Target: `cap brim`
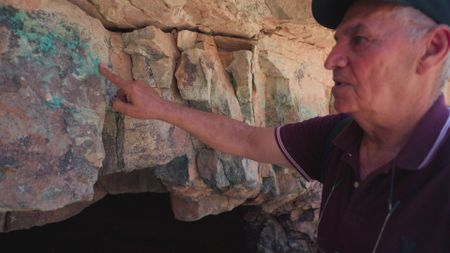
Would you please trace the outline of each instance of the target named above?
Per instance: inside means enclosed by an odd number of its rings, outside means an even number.
[[[347,10],[356,0],[312,0],[312,13],[314,17],[319,24],[323,26],[331,29],[335,29],[339,25],[343,18]]]
[[[312,0],[312,13],[317,22],[323,26],[331,29],[335,29],[341,22],[344,17],[346,12],[351,5],[358,0]],[[408,1],[404,0],[378,0],[381,2],[398,4],[409,5]]]

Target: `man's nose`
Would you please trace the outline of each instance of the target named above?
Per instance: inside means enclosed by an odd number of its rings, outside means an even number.
[[[348,59],[345,53],[345,52],[344,48],[340,45],[336,44],[331,51],[327,57],[325,61],[324,65],[326,69],[331,70],[338,68],[342,68],[346,66],[348,62]]]

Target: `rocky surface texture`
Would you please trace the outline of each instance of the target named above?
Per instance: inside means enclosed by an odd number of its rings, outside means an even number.
[[[75,202],[90,200],[94,193],[93,187],[98,177],[98,172],[104,158],[101,133],[105,114],[105,85],[96,69],[98,62],[108,60],[108,34],[99,22],[92,19],[81,19],[86,16],[80,9],[71,10],[65,2],[35,1],[31,4],[17,1],[0,5],[0,28],[2,32],[1,41],[0,67],[2,71],[0,75],[0,192],[0,210],[6,211],[41,210],[54,210]],[[96,33],[95,39],[89,35]]]
[[[173,214],[179,220],[194,221],[211,214],[220,214],[241,205],[253,206],[246,217],[254,234],[258,252],[309,252],[314,235],[320,201],[320,184],[305,182],[296,171],[232,156],[215,151],[180,129],[160,121],[133,119],[114,112],[108,103],[117,91],[98,74],[97,65],[102,62],[126,79],[141,79],[156,89],[164,99],[202,110],[224,115],[257,126],[274,126],[329,113],[331,77],[323,68],[323,61],[333,42],[331,32],[317,26],[310,16],[310,1],[268,0],[235,1],[171,0],[141,1],[101,0],[0,0],[0,164],[0,233],[59,221],[69,218],[109,194],[148,192],[170,192]]]

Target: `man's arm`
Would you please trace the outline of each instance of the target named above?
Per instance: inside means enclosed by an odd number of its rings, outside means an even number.
[[[226,153],[246,157],[257,161],[275,164],[286,167],[292,167],[278,148],[274,135],[274,128],[269,128],[253,127],[236,120],[223,116],[192,109],[181,105],[162,100],[156,91],[142,81],[127,81],[114,74],[100,64],[100,72],[109,80],[120,88],[118,95],[113,104],[114,109],[131,117],[142,119],[156,119],[165,121],[183,129],[195,136],[204,143],[217,150]]]

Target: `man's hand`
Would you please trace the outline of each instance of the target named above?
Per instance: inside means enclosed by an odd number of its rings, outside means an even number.
[[[99,69],[100,73],[119,88],[119,91],[116,98],[113,102],[113,107],[116,111],[121,112],[133,118],[146,119],[161,119],[163,112],[165,102],[160,97],[155,90],[145,83],[141,81],[127,81],[108,70],[104,65],[100,64]]]

